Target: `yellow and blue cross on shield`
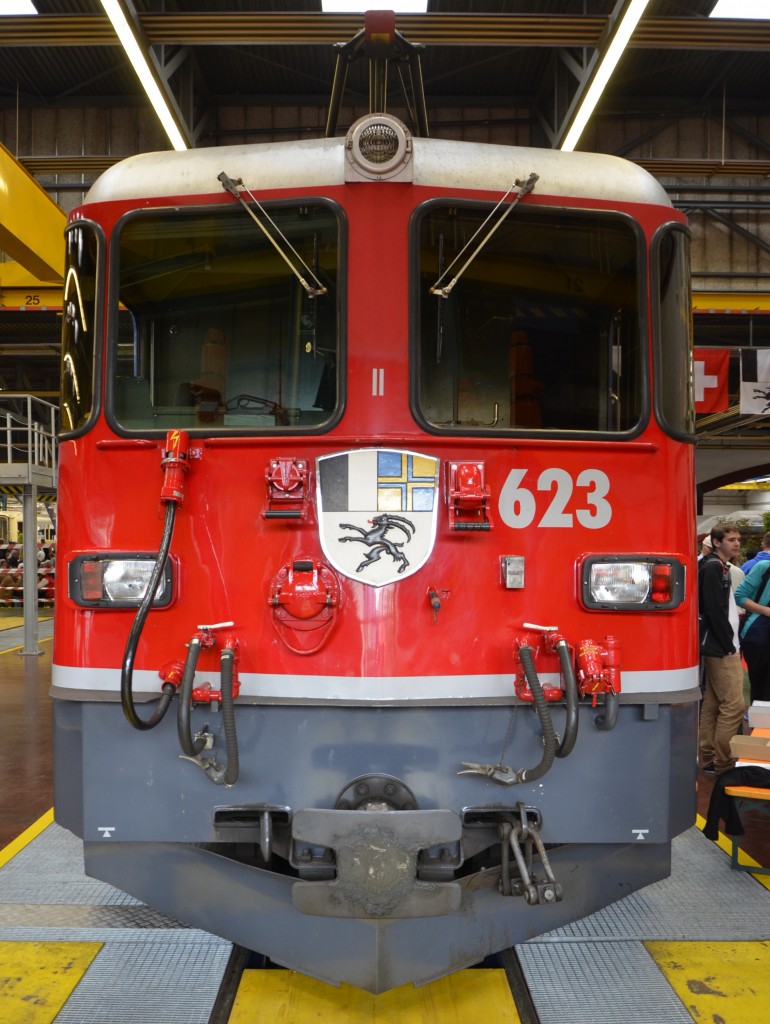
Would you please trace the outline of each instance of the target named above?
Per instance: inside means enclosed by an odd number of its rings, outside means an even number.
[[[391,449],[364,449],[319,457],[317,461],[317,481],[320,539],[325,554],[331,564],[346,576],[375,587],[396,581],[414,573],[427,561],[435,540],[438,505],[438,458],[413,452]]]

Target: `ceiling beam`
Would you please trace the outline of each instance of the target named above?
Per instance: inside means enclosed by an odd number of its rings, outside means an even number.
[[[770,253],[770,243],[761,238],[755,233],[750,231],[738,223],[733,219],[721,213],[709,204],[704,208],[703,212],[709,217],[717,221],[744,240],[749,242],[757,248],[766,253]],[[719,276],[718,270],[710,273],[715,277]]]
[[[300,12],[292,13],[253,13],[143,14],[138,19],[149,45],[327,45],[351,38],[363,25],[363,16]],[[554,48],[597,47],[609,17],[476,14],[428,14],[424,15],[396,15],[397,28],[412,42],[433,46],[516,46]],[[628,46],[633,49],[730,50],[762,51],[770,47],[770,21],[764,20],[647,17],[641,21]],[[106,15],[40,15],[4,17],[0,47],[119,46]]]

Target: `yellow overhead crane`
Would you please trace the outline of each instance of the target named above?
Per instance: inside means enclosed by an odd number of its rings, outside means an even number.
[[[0,248],[11,260],[0,263],[0,308],[29,308],[61,307],[61,286],[63,282],[64,254],[63,234],[66,223],[66,214],[4,146],[0,145]]]
[[[693,313],[700,314],[717,313],[741,315],[770,312],[770,293],[757,291],[700,292],[696,291],[692,297]]]

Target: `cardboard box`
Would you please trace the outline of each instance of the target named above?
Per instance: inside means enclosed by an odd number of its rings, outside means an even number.
[[[763,761],[770,761],[770,738],[764,737],[737,735],[730,740],[730,748],[732,756],[740,760]]]
[[[752,728],[770,728],[770,702],[762,701],[755,701],[749,708],[749,726]]]

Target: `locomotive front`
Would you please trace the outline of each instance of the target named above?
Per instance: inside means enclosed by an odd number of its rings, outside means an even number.
[[[58,548],[69,590],[57,598],[53,680],[56,820],[84,839],[86,870],[170,914],[317,977],[377,991],[437,977],[578,917],[669,873],[671,839],[693,821],[698,680],[691,573],[694,548],[687,233],[662,192],[643,171],[611,158],[412,138],[400,122],[386,115],[363,118],[345,138],[140,156],[116,166],[96,184],[67,229]]]

